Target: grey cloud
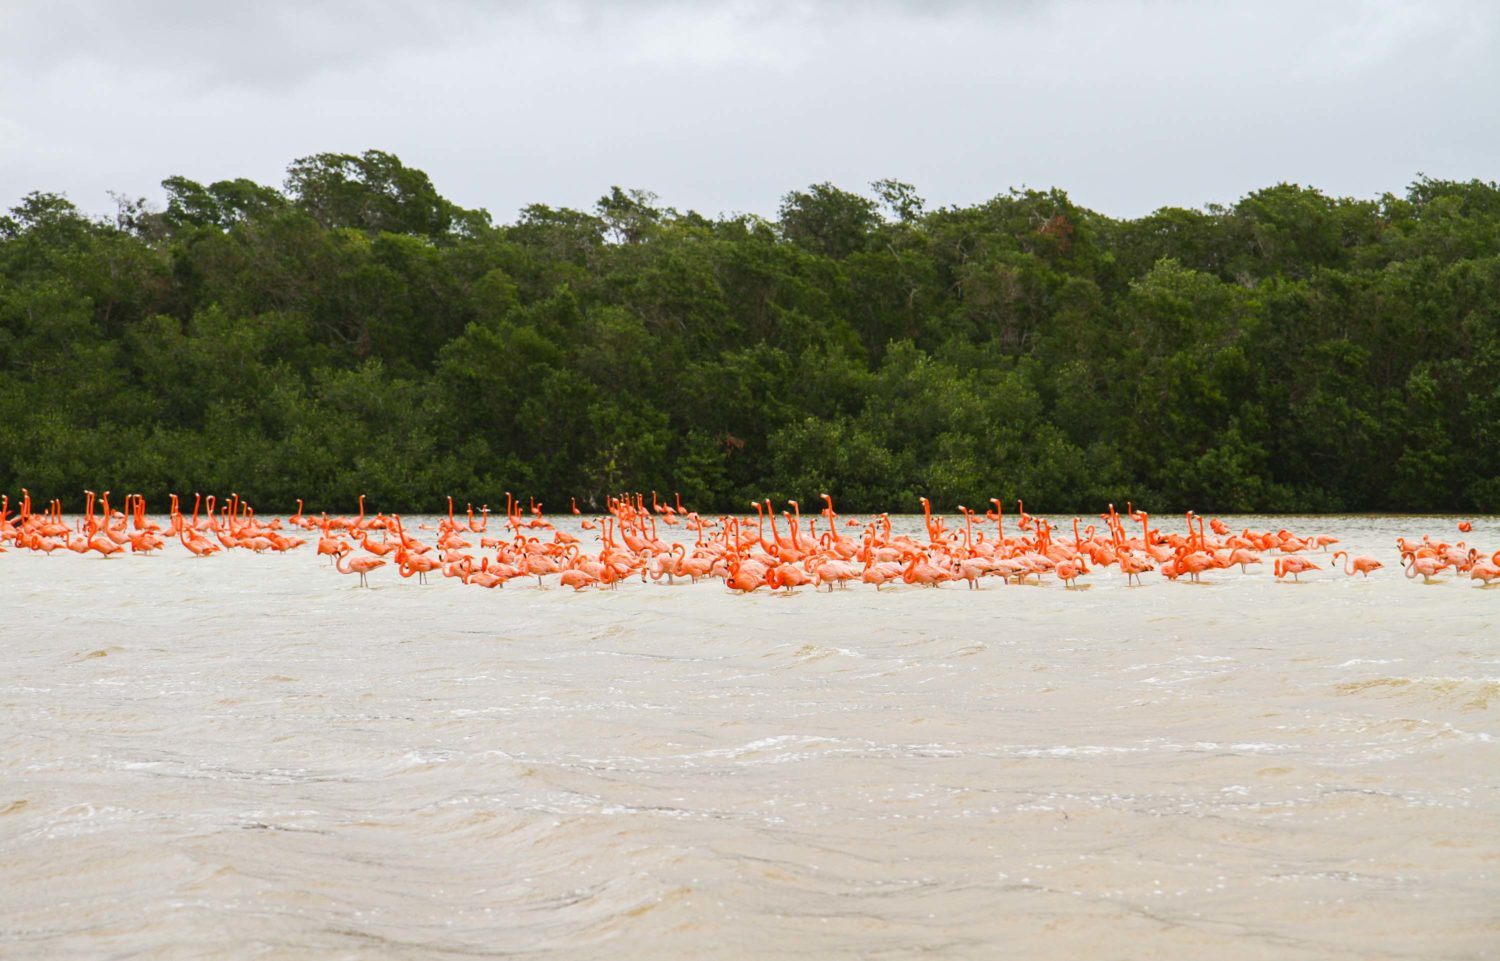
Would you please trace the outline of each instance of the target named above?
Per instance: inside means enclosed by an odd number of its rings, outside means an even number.
[[[58,70],[86,61],[121,69],[156,69],[180,73],[199,83],[223,83],[272,88],[293,86],[311,76],[352,65],[415,52],[438,51],[468,37],[527,25],[557,39],[649,13],[687,18],[725,15],[741,25],[834,23],[893,11],[923,19],[941,18],[962,11],[996,17],[1041,8],[1042,0],[1008,0],[994,4],[973,0],[736,0],[710,4],[697,0],[363,0],[264,0],[254,3],[205,3],[192,0],[62,0],[42,3],[34,0],[0,8],[0,25],[6,35],[20,40],[8,54],[29,71]]]
[[[614,184],[650,188],[678,208],[773,213],[781,193],[826,179],[854,188],[888,175],[913,182],[932,204],[978,202],[1013,185],[1062,186],[1080,202],[1115,215],[1137,215],[1161,205],[1232,201],[1248,190],[1289,179],[1359,196],[1402,187],[1415,173],[1496,179],[1500,140],[1489,92],[1500,87],[1500,8],[1477,0],[1413,5],[1392,0],[1218,4],[1175,2],[837,0],[828,4],[779,0],[482,3],[477,0],[268,0],[259,4],[22,2],[0,7],[0,32],[16,40],[0,64],[0,207],[32,189],[64,190],[88,210],[108,208],[107,189],[157,197],[160,178],[179,173],[205,180],[241,176],[278,184],[288,160],[322,150],[388,149],[430,173],[444,194],[507,219],[529,201],[585,207]]]
[[[15,4],[0,20],[9,36],[23,38],[14,55],[32,71],[59,71],[93,63],[116,71],[160,70],[198,84],[237,84],[271,89],[293,86],[313,75],[409,51],[441,49],[455,34],[471,28],[483,5],[471,2],[408,3],[391,0],[316,0],[218,4],[157,0],[123,4],[106,0]]]

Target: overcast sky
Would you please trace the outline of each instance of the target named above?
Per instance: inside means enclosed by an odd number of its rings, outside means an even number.
[[[383,149],[428,172],[443,195],[507,222],[528,202],[587,208],[613,184],[650,189],[679,210],[773,214],[783,193],[825,180],[856,191],[886,176],[914,183],[931,206],[978,203],[1013,186],[1061,187],[1083,205],[1117,216],[1137,216],[1164,205],[1231,203],[1250,190],[1288,180],[1366,198],[1403,189],[1419,171],[1441,178],[1500,180],[1500,4],[1490,0],[1248,0],[1244,3],[1080,0],[810,0],[482,2],[478,0],[0,0],[0,208],[33,190],[61,191],[90,213],[111,211],[110,190],[161,202],[160,180],[175,173],[205,182],[242,176],[279,186],[289,161],[315,152]]]

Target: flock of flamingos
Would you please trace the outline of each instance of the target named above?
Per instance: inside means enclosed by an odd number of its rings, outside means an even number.
[[[778,515],[769,501],[752,505],[758,516],[704,518],[693,512],[639,494],[610,498],[606,515],[584,517],[573,503],[581,529],[593,532],[598,551],[548,521],[535,501],[526,509],[508,493],[504,521],[492,525],[488,506],[455,518],[451,497],[446,519],[409,530],[399,514],[367,516],[362,495],[357,517],[304,516],[301,500],[295,515],[263,522],[237,494],[221,502],[197,494],[189,517],[174,494],[165,527],[148,517],[143,496],[127,495],[119,509],[111,507],[108,493],[87,492],[87,512],[69,524],[55,499],[38,512],[26,490],[13,518],[9,497],[0,498],[0,551],[98,553],[104,560],[117,553],[149,554],[175,543],[200,559],[225,550],[289,552],[316,540],[315,552],[343,574],[357,574],[362,587],[372,572],[388,565],[403,578],[437,575],[492,589],[514,579],[554,582],[574,589],[615,588],[624,581],[720,580],[732,591],[847,588],[848,584],[937,586],[960,581],[977,590],[986,577],[1017,584],[1054,578],[1069,589],[1098,569],[1117,567],[1133,584],[1152,571],[1174,580],[1270,563],[1277,580],[1326,569],[1303,554],[1321,551],[1332,572],[1367,577],[1385,567],[1379,559],[1327,550],[1339,540],[1327,535],[1299,536],[1287,530],[1232,532],[1223,522],[1187,513],[1182,533],[1159,530],[1145,511],[1108,509],[1096,523],[1062,530],[1020,508],[1009,533],[1001,501],[982,514],[960,506],[961,521],[952,526],[922,498],[926,540],[893,533],[889,516],[840,519],[828,494],[819,513],[805,518],[794,500]],[[1428,535],[1416,541],[1396,538],[1404,576],[1433,584],[1445,570],[1489,588],[1500,583],[1500,550],[1488,556],[1461,540],[1447,544]],[[657,524],[687,533],[664,539]]]

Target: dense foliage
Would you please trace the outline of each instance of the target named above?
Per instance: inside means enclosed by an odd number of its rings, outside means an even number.
[[[1011,191],[978,206],[927,211],[909,185],[884,180],[866,197],[823,184],[787,194],[775,223],[747,215],[714,219],[661,207],[650,193],[614,189],[589,212],[533,206],[505,227],[441,198],[424,173],[378,151],[296,160],[280,190],[239,179],[204,185],[173,176],[164,212],[128,201],[113,222],[92,221],[57,194],[30,194],[0,224],[0,489],[77,497],[84,486],[146,493],[235,490],[271,511],[302,497],[321,508],[346,509],[362,491],[384,508],[438,509],[443,495],[493,504],[505,489],[536,495],[553,509],[627,489],[674,491],[702,511],[741,507],[752,496],[815,498],[826,489],[848,510],[911,509],[920,493],[947,507],[1024,497],[1030,510],[1091,510],[1109,501],[1220,511],[1500,511],[1500,186],[1419,179],[1404,195],[1356,201],[1280,184],[1225,208],[1165,209],[1138,220],[1118,221],[1075,206],[1061,191]]]

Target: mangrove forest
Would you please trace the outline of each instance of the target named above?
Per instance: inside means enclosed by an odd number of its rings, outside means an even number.
[[[841,510],[915,510],[922,494],[944,509],[1024,498],[1029,511],[1098,511],[1110,502],[1215,512],[1500,512],[1500,185],[1419,178],[1401,192],[1357,200],[1284,183],[1248,194],[1231,206],[1162,209],[1138,219],[1115,219],[1075,205],[1062,190],[1009,189],[976,206],[929,208],[911,185],[889,179],[855,192],[825,182],[786,193],[775,218],[676,211],[645,190],[611,188],[587,211],[532,205],[505,224],[443,198],[427,175],[383,151],[299,158],[280,185],[166,178],[164,207],[122,197],[112,218],[88,217],[59,193],[32,192],[0,218],[0,489],[82,503],[83,488],[138,492],[161,506],[167,492],[236,492],[267,511],[348,509],[361,493],[382,510],[439,511],[446,499],[497,505],[509,490],[555,509],[602,504],[614,492],[656,490],[700,511],[744,511],[750,498],[835,498]]]

